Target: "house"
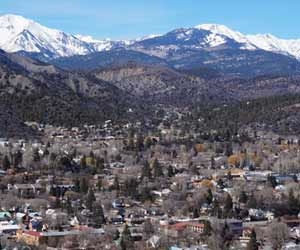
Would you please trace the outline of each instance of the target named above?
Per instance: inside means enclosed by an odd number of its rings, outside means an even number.
[[[143,215],[135,214],[131,214],[128,216],[129,217],[124,220],[130,223],[130,224],[139,225],[145,222],[145,217]]]
[[[44,188],[40,185],[42,184],[13,184],[15,185],[8,184],[8,190],[14,192],[18,197],[23,198],[35,198],[36,196],[44,191]]]
[[[244,178],[248,181],[263,182],[267,182],[268,178],[272,173],[271,171],[249,171],[245,173]]]
[[[138,241],[142,240],[143,236],[143,229],[144,228],[140,227],[134,226],[136,227],[131,227],[129,228],[131,235],[131,236],[134,241]]]
[[[249,215],[252,221],[266,220],[267,218],[266,219],[266,214],[260,209],[251,209],[253,208],[249,209]]]
[[[300,219],[298,217],[294,216],[290,216],[286,215],[287,216],[282,216],[281,219],[282,222],[286,224],[288,225],[286,226],[293,227],[298,227],[300,224]]]
[[[168,236],[177,238],[178,237],[182,236],[183,234],[186,230],[192,232],[200,234],[202,234],[204,230],[204,225],[203,223],[193,222],[180,222],[174,224],[165,226],[164,229],[164,233]]]
[[[7,235],[15,235],[18,230],[20,230],[21,227],[19,225],[7,223],[2,223],[0,226],[0,236]]]
[[[282,185],[289,183],[291,183],[295,182],[294,177],[293,175],[272,175],[275,177],[276,181],[277,184]]]
[[[6,171],[2,170],[0,170],[0,177],[2,177],[6,175]]]
[[[150,247],[155,248],[155,249],[159,247],[161,241],[161,237],[156,235],[153,235],[150,239],[146,241],[147,246],[148,248]]]
[[[17,241],[33,246],[37,246],[37,247],[44,244],[51,247],[56,247],[54,242],[57,242],[67,236],[74,236],[79,235],[85,232],[92,234],[99,235],[104,234],[104,230],[100,228],[101,229],[96,229],[84,227],[83,228],[79,228],[79,230],[59,231],[55,231],[41,232],[26,230],[21,230],[17,231]]]
[[[230,232],[236,236],[242,236],[243,232],[243,222],[241,220],[233,219],[227,219],[226,221],[225,219],[225,224],[226,222],[229,228]]]
[[[4,221],[8,221],[11,220],[12,216],[10,212],[9,212],[4,211],[0,212],[0,222]]]
[[[8,140],[4,138],[0,138],[0,145],[1,147],[5,147],[9,145],[9,141]]]
[[[114,200],[112,203],[112,207],[116,209],[119,208],[124,208],[125,206],[124,202],[120,200]]]
[[[243,178],[245,174],[245,170],[236,168],[232,168],[228,171],[227,172],[227,176],[230,172],[231,177],[236,179],[241,178]]]
[[[170,250],[208,250],[208,249],[206,245],[199,245],[195,246],[185,247],[171,246]]]

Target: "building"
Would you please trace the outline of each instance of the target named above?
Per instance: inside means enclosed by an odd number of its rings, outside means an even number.
[[[44,191],[44,188],[39,184],[18,184],[10,185],[10,183],[8,186],[8,190],[14,192],[18,197],[25,198],[35,198],[36,196]]]
[[[164,227],[164,231],[165,235],[172,237],[179,237],[183,235],[183,233],[187,231],[190,232],[201,234],[204,232],[204,225],[203,223],[193,222],[181,222],[170,225],[168,225]]]
[[[100,228],[101,229],[85,228],[81,228],[81,230],[59,231],[53,231],[43,232],[19,230],[17,233],[17,241],[20,241],[32,246],[36,246],[45,245],[52,247],[55,247],[55,245],[59,240],[64,239],[64,237],[70,236],[74,236],[79,235],[85,232],[87,232],[90,234],[94,234],[99,235],[104,234],[104,230]]]

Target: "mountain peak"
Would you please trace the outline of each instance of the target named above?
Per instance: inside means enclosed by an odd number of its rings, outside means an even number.
[[[1,30],[5,30],[8,32],[20,33],[21,32],[25,29],[27,29],[30,24],[35,22],[32,21],[21,16],[9,14],[7,14],[5,15],[0,16],[0,26]]]
[[[231,29],[224,25],[220,24],[202,24],[195,27],[195,28],[209,31],[213,33],[226,36],[240,43],[246,43],[247,41],[247,40],[243,34],[237,31],[235,31]]]
[[[148,44],[152,42],[163,45],[169,49],[174,49],[181,45],[193,48],[210,48],[228,44],[230,47],[235,41],[235,46],[240,49],[254,50],[259,49],[292,56],[300,60],[300,40],[286,40],[278,38],[270,34],[246,35],[232,29],[222,24],[204,24],[198,25],[193,28],[179,28],[162,35],[153,35],[147,36],[133,40],[124,40],[115,41],[108,39],[98,40],[88,36],[77,35],[75,36],[67,34],[59,30],[48,28],[30,19],[25,18],[21,16],[12,14],[5,14],[0,17],[0,48],[8,52],[15,52],[24,51],[30,53],[40,53],[42,57],[46,57],[46,60],[61,57],[77,55],[83,55],[95,52],[111,50],[115,48],[125,48],[131,46],[131,49],[134,44],[144,41]]]
[[[53,57],[69,56],[77,54],[84,54],[92,52],[89,45],[71,35],[68,35],[61,31],[45,27],[34,21],[18,15],[8,14],[0,16],[0,48],[4,49],[7,52],[14,52],[23,51],[31,53],[42,53],[43,51],[45,57]]]
[[[7,20],[5,21],[12,23],[21,22],[25,23],[23,22],[29,22],[33,20],[31,20],[23,17],[23,16],[12,14],[3,14],[5,15],[0,15],[0,20]]]
[[[222,24],[212,24],[206,23],[208,24],[201,24],[194,27],[197,29],[201,29],[208,30],[212,32],[215,31],[215,32],[225,30],[231,30],[228,27]]]

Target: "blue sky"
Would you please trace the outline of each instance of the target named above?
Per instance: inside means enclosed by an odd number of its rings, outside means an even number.
[[[287,38],[300,38],[300,19],[299,15],[300,5],[300,0],[181,0],[0,0],[0,14],[18,14],[35,20],[46,26],[63,30],[69,33],[78,34],[91,35],[96,38],[128,39],[142,36],[148,34],[158,34],[163,33],[175,28],[184,27],[192,27],[199,24],[206,23],[219,23],[240,31],[244,33],[271,33],[280,37]]]

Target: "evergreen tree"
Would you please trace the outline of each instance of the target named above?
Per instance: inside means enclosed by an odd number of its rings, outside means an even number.
[[[206,195],[206,202],[209,204],[211,204],[213,200],[213,195],[211,189],[209,188]]]
[[[137,137],[136,143],[136,147],[137,151],[141,152],[142,151],[144,150],[144,139],[142,135],[140,134],[138,134]]]
[[[153,196],[151,192],[151,189],[148,187],[143,187],[140,192],[139,198],[140,196],[140,201],[144,202],[147,201],[153,201]]]
[[[70,158],[73,159],[77,157],[77,152],[76,148],[73,148],[70,154]]]
[[[120,249],[123,250],[127,250],[126,244],[123,238],[121,236],[120,243]]]
[[[44,157],[49,155],[50,153],[48,149],[46,148],[43,153],[43,155]]]
[[[288,206],[291,214],[296,215],[299,213],[299,203],[297,199],[294,195],[294,193],[293,189],[290,189],[288,199]]]
[[[34,148],[33,151],[33,155],[32,155],[34,163],[35,162],[39,162],[40,161],[40,157],[39,150],[38,148]]]
[[[199,209],[198,208],[194,208],[193,211],[193,218],[199,218],[200,216]]]
[[[224,215],[227,217],[229,217],[232,213],[233,206],[233,202],[231,197],[228,193],[227,195],[224,206]]]
[[[204,224],[203,234],[205,237],[209,237],[211,234],[213,230],[211,226],[211,223],[209,221],[205,221],[203,222]]]
[[[76,192],[80,192],[80,181],[77,177],[73,182],[74,182],[74,191]]]
[[[89,189],[89,185],[87,180],[85,179],[87,178],[81,178],[80,183],[80,192],[85,194],[87,193]]]
[[[162,177],[163,175],[163,173],[162,168],[157,159],[155,159],[153,163],[153,167],[154,177]]]
[[[49,194],[52,196],[56,196],[56,190],[52,185],[50,188]]]
[[[128,150],[133,151],[135,147],[134,138],[134,131],[132,128],[129,132],[128,146]]]
[[[225,187],[224,183],[221,177],[220,180],[219,178],[217,184],[221,189]]]
[[[8,170],[9,169],[11,165],[9,159],[7,155],[5,155],[2,162],[3,168],[3,170]]]
[[[293,177],[294,182],[297,183],[298,183],[298,178],[296,174],[294,174]]]
[[[146,149],[150,148],[152,144],[152,139],[149,137],[147,137],[145,141],[145,145],[144,145]]]
[[[256,234],[255,230],[253,229],[252,229],[249,242],[248,242],[247,246],[247,250],[257,250],[259,249],[259,245],[257,241]]]
[[[121,236],[120,246],[122,250],[126,250],[133,249],[133,240],[131,234],[131,233],[127,224],[126,223]]]
[[[104,163],[108,163],[108,154],[107,150],[104,150],[103,154],[104,152],[104,158],[103,156],[104,162]]]
[[[137,191],[138,184],[137,180],[134,178],[128,178],[130,179],[126,179],[124,185],[123,192],[125,196],[129,196],[134,199],[135,198],[137,197],[138,189]]]
[[[97,156],[96,161],[96,168],[97,172],[102,174],[104,170],[104,159],[102,158],[98,158]]]
[[[152,178],[151,169],[149,164],[148,161],[145,161],[142,169],[142,178],[146,178],[150,179]]]
[[[122,234],[122,238],[126,241],[132,241],[131,233],[127,224],[126,223]]]
[[[95,224],[96,227],[99,228],[105,223],[105,218],[102,206],[103,205],[99,202],[94,202],[92,212],[93,210],[93,216]]]
[[[70,198],[67,198],[66,203],[66,210],[69,215],[73,214],[74,211],[73,210],[72,204]]]
[[[99,191],[103,190],[102,189],[102,184],[103,186],[102,179],[99,179],[97,183],[98,192]]]
[[[91,212],[93,208],[93,204],[96,200],[93,189],[89,189],[89,191],[87,195],[86,204],[86,206]]]
[[[230,180],[234,179],[233,178],[231,172],[232,171],[228,171],[227,175],[227,179]]]
[[[82,170],[86,169],[87,166],[86,157],[84,154],[80,161],[80,166]]]
[[[57,209],[61,208],[61,204],[59,195],[57,195],[55,201],[55,208]]]
[[[253,194],[252,194],[248,200],[247,205],[248,208],[252,208],[256,209],[258,204],[257,200]]]
[[[215,217],[220,218],[222,217],[222,210],[219,203],[217,199],[214,199],[212,206],[212,212],[213,216],[217,216]]]
[[[233,153],[232,144],[231,143],[227,143],[226,145],[226,149],[225,154],[227,157],[231,156]]]
[[[215,161],[214,156],[211,156],[211,168],[214,169],[215,167]]]
[[[51,164],[54,164],[56,160],[57,155],[55,153],[51,152],[50,155],[49,159]]]
[[[118,192],[120,191],[120,187],[119,180],[118,176],[116,175],[114,179],[113,188],[115,190]]]
[[[227,223],[226,221],[225,224],[222,229],[221,234],[221,236],[223,240],[223,249],[229,249],[233,238],[233,236]]]
[[[176,150],[174,149],[172,152],[172,157],[173,159],[177,158],[177,154],[178,155]]]
[[[93,166],[94,175],[96,172],[96,162],[95,158],[90,158],[90,164],[92,168]]]
[[[14,157],[13,166],[16,167],[18,167],[21,163],[22,165],[23,159],[23,155],[21,151],[19,150],[15,153],[13,159]]]
[[[95,158],[94,152],[92,151],[90,151],[89,156],[91,158]]]
[[[175,174],[174,175],[174,170],[172,166],[170,164],[168,167],[168,177],[170,178],[174,176]]]
[[[143,234],[144,232],[147,238],[148,238],[154,234],[155,230],[153,224],[149,221],[151,220],[146,220],[143,225]]]
[[[272,188],[275,188],[277,186],[277,182],[275,177],[271,175],[269,175],[267,179],[268,181],[268,182]]]
[[[246,203],[248,201],[248,197],[245,191],[243,190],[242,190],[239,196],[239,202],[244,203]]]

